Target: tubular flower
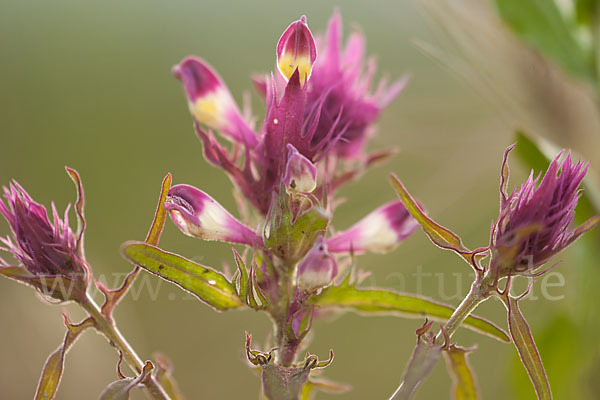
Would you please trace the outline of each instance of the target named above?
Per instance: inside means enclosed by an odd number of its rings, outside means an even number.
[[[204,192],[189,185],[176,185],[170,189],[164,206],[173,221],[184,234],[206,240],[214,240],[244,244],[252,246],[262,246],[262,237],[233,217],[225,208]]]
[[[563,158],[563,151],[551,162],[541,182],[539,176],[534,178],[533,171],[519,190],[514,189],[510,196],[506,192],[508,173],[507,156],[514,146],[510,146],[505,153],[503,165],[500,214],[492,236],[492,259],[491,268],[496,270],[498,277],[517,274],[531,275],[551,258],[574,242],[577,238],[600,222],[600,217],[594,217],[575,229],[570,228],[574,218],[576,205],[581,194],[580,185],[587,171],[589,165],[582,162],[573,163],[570,153]]]
[[[304,85],[311,75],[312,67],[317,57],[317,51],[314,39],[306,23],[306,17],[302,16],[300,20],[293,22],[283,33],[277,45],[277,65],[280,72],[285,79],[289,80],[297,68],[299,72],[301,85]]]
[[[339,51],[340,17],[336,13],[330,24],[322,60],[317,59],[317,45],[304,17],[292,23],[283,33],[276,47],[277,65],[285,81],[277,80],[273,74],[256,83],[266,102],[266,114],[263,125],[256,131],[245,121],[224,83],[208,64],[198,58],[188,57],[174,68],[175,75],[182,81],[195,124],[197,134],[203,143],[205,157],[210,163],[223,169],[250,203],[264,216],[268,212],[273,194],[279,191],[285,175],[291,147],[313,164],[331,154],[362,161],[362,151],[368,131],[382,108],[402,89],[403,81],[386,90],[383,84],[371,95],[370,88],[375,65],[371,63],[367,73],[363,74],[363,54],[364,42],[361,35],[353,34],[343,54]],[[221,145],[213,133],[212,128],[234,143],[231,150]]]
[[[4,245],[1,250],[12,253],[13,257],[19,262],[19,266],[12,266],[0,258],[0,274],[35,287],[43,294],[62,301],[83,299],[90,279],[89,268],[84,260],[81,242],[82,232],[76,236],[69,226],[68,217],[69,205],[62,220],[53,203],[52,206],[52,220],[49,219],[45,207],[35,202],[17,182],[13,181],[8,188],[4,186],[4,196],[6,204],[0,200],[0,212],[8,222],[12,233],[12,237],[0,238],[0,242]]]
[[[356,254],[360,254],[366,252],[372,252],[383,253],[391,250],[403,240],[412,234],[419,225],[417,221],[411,217],[401,200],[388,203],[375,210],[362,219],[346,231],[341,232],[330,238],[326,241],[329,251],[336,253],[345,252],[345,253],[352,252]]]

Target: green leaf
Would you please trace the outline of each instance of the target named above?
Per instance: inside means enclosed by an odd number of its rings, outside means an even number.
[[[65,166],[65,169],[69,175],[76,187],[77,193],[77,199],[75,205],[75,210],[77,215],[78,221],[78,225],[77,234],[79,238],[78,241],[78,249],[82,254],[83,250],[83,242],[82,244],[86,223],[84,214],[85,198],[83,186],[81,179],[77,171],[69,167]]]
[[[121,286],[115,289],[110,289],[100,282],[96,281],[96,287],[105,295],[105,301],[101,308],[103,314],[110,319],[113,312],[116,307],[129,290],[139,274],[140,270],[139,266],[135,266],[133,270],[126,276]],[[152,245],[158,245],[166,220],[167,212],[164,207],[164,204],[171,186],[172,178],[171,174],[167,173],[162,183],[158,202],[154,217],[146,238],[145,242]]]
[[[234,285],[222,274],[212,269],[175,254],[167,252],[154,246],[141,242],[130,241],[123,244],[122,251],[124,257],[148,271],[160,277],[177,285],[183,289],[193,294],[201,300],[215,309],[222,311],[242,306],[243,304],[238,297]]]
[[[380,289],[362,289],[346,284],[338,286],[331,286],[310,299],[310,303],[321,308],[335,308],[354,311],[367,315],[389,314],[409,318],[421,318],[426,317],[439,321],[446,321],[454,311],[453,307],[420,296],[398,293],[393,291]],[[479,333],[485,334],[504,342],[510,342],[508,335],[500,328],[491,322],[476,316],[470,316],[463,322],[463,326]]]
[[[146,362],[141,374],[135,378],[126,378],[113,382],[104,390],[99,399],[100,400],[128,400],[129,398],[130,391],[143,381],[153,368],[152,362]]]
[[[583,25],[590,25],[593,23],[594,17],[598,10],[598,4],[597,0],[575,0],[575,6],[576,16],[577,22]]]
[[[163,230],[166,220],[167,216],[167,212],[164,206],[172,181],[172,176],[168,172],[163,181],[161,186],[161,190],[157,207],[154,218],[146,238],[145,242],[152,245],[158,245],[159,240]]]
[[[290,204],[291,199],[285,196],[285,190],[280,193],[279,202],[275,196],[265,222],[264,232],[264,242],[265,248],[290,265],[300,260],[313,246],[318,236],[324,233],[329,222],[330,216],[327,211],[317,206],[313,207],[309,210],[296,215],[300,210],[294,211]]]
[[[459,255],[472,267],[479,268],[477,262],[486,256],[486,252],[471,251],[464,246],[460,237],[448,229],[438,224],[426,215],[416,200],[412,197],[403,184],[394,174],[391,174],[391,184],[410,213],[417,221],[433,243],[441,248],[455,251]]]
[[[516,154],[525,165],[537,172],[547,170],[549,163],[560,153],[560,148],[547,141],[540,139],[535,139],[518,130],[515,134],[517,143],[515,150]],[[583,223],[594,216],[600,213],[600,191],[594,181],[587,176],[583,182],[584,189],[578,202],[575,215],[575,221],[579,224]]]
[[[393,395],[389,400],[410,400],[420,384],[430,373],[440,358],[442,347],[433,343],[428,342],[420,338],[406,367],[403,375],[401,384]]]
[[[574,33],[569,27],[554,1],[548,0],[495,0],[500,15],[519,37],[535,47],[541,52],[555,61],[569,73],[580,78],[590,78],[594,76],[592,60],[590,56],[585,53],[583,49],[575,38]]]
[[[539,353],[535,344],[535,342],[528,324],[520,310],[516,299],[507,295],[504,300],[508,309],[508,320],[510,333],[521,360],[528,374],[533,385],[539,400],[552,400],[552,395],[549,382]]]
[[[248,272],[243,259],[242,258],[235,248],[232,248],[236,264],[240,273],[239,291],[238,294],[241,300],[247,302],[248,288],[248,284],[249,280],[248,276]]]
[[[351,390],[351,386],[346,384],[332,381],[325,378],[315,378],[309,377],[308,382],[303,386],[301,395],[300,400],[310,400],[314,398],[317,391],[335,394],[342,394],[347,392]]]
[[[156,358],[157,367],[155,375],[156,379],[160,385],[168,395],[171,400],[183,400],[183,396],[180,391],[179,387],[173,376],[173,372],[174,368],[171,362],[163,355],[159,353],[154,355],[155,360]]]
[[[64,360],[66,354],[79,336],[84,330],[93,325],[93,320],[88,318],[81,323],[76,325],[70,324],[65,316],[65,324],[67,327],[67,332],[62,344],[48,357],[43,368],[35,395],[34,400],[49,400],[54,398],[58,389],[62,377],[64,366]]]
[[[444,356],[448,370],[452,378],[453,384],[452,392],[454,400],[477,400],[478,396],[477,386],[475,380],[475,376],[471,369],[466,356],[474,349],[466,349],[452,345],[444,352]]]

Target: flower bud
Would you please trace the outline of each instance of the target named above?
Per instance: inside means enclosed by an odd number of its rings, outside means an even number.
[[[578,200],[581,194],[580,185],[587,171],[589,165],[582,162],[573,163],[569,153],[561,162],[562,151],[550,164],[543,178],[539,184],[540,176],[534,178],[533,171],[519,190],[514,190],[510,195],[504,191],[507,184],[508,174],[507,156],[513,146],[506,150],[502,169],[501,206],[500,215],[494,229],[492,241],[492,266],[498,277],[517,274],[532,274],[552,257],[575,241],[580,236],[600,223],[600,217],[594,217],[575,229],[569,229],[573,221]]]
[[[412,218],[401,201],[393,201],[377,209],[369,214],[347,230],[339,233],[327,240],[327,244],[330,251],[335,253],[340,252],[348,252],[352,251],[356,254],[367,252],[372,252],[381,253],[389,251],[411,234],[419,225],[416,220]]]
[[[316,45],[313,36],[306,23],[306,17],[302,16],[300,20],[293,22],[283,33],[277,45],[277,62],[278,68],[284,78],[288,81],[294,73],[298,68],[300,83],[303,85],[310,77],[312,69],[317,57]]]
[[[310,193],[316,188],[317,182],[317,170],[315,165],[307,158],[298,152],[296,148],[291,144],[287,144],[288,153],[285,174],[283,178],[283,182],[288,193]]]
[[[307,254],[298,267],[297,276],[297,285],[299,289],[308,292],[312,292],[330,284],[337,274],[338,270],[336,260],[328,251],[327,246],[321,235],[317,240],[314,246]]]
[[[74,300],[83,302],[90,279],[89,269],[80,250],[80,237],[72,232],[68,222],[68,206],[64,215],[64,220],[60,218],[54,204],[52,204],[52,222],[48,217],[45,207],[35,202],[17,182],[12,182],[8,188],[4,187],[4,194],[7,204],[0,200],[0,212],[8,222],[12,233],[12,237],[0,238],[0,242],[5,246],[0,249],[11,253],[20,265],[11,266],[0,258],[0,274],[35,287],[43,294],[61,301]]]
[[[232,216],[226,209],[207,194],[200,190],[189,185],[177,185],[170,188],[165,204],[165,208],[169,213],[172,220],[184,234],[206,240],[213,240],[244,244],[251,246],[262,246],[262,239],[255,232]]]

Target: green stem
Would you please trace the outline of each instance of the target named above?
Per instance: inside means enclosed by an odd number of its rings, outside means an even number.
[[[290,337],[288,330],[288,322],[290,306],[292,300],[291,297],[294,293],[293,286],[292,277],[294,269],[293,266],[284,266],[284,268],[280,268],[281,277],[280,282],[281,293],[280,294],[280,299],[275,306],[271,313],[274,323],[274,331],[277,349],[276,354],[276,360],[279,365],[286,366],[291,366],[295,360],[297,350],[299,343],[298,339],[294,337]]]
[[[471,314],[476,307],[490,297],[490,289],[493,279],[488,273],[483,277],[479,275],[472,285],[470,291],[453,313],[435,338],[435,346],[443,346],[452,336],[465,319]],[[433,353],[428,357],[428,348],[423,348],[419,349],[419,341],[412,355],[419,353],[420,357],[416,358],[414,364],[412,359],[403,375],[403,380],[389,400],[406,400],[412,398],[421,382],[429,375],[438,360]],[[416,370],[411,373],[412,378],[410,382],[405,382],[404,377],[408,376],[408,372],[411,368]]]
[[[137,374],[141,373],[145,363],[141,359],[120,332],[112,319],[108,319],[101,311],[98,305],[88,296],[87,300],[80,303],[83,307],[95,321],[95,328],[107,338],[113,347],[122,353],[124,359],[128,364]],[[162,400],[170,400],[169,396],[158,382],[155,377],[150,374],[144,382],[147,393],[151,399]]]
[[[488,274],[485,277],[476,279],[473,283],[469,292],[445,324],[436,337],[436,343],[444,339],[444,335],[451,339],[452,336],[465,319],[472,313],[475,308],[489,297],[489,291],[491,278]]]

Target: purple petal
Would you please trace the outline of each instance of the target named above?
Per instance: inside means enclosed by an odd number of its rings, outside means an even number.
[[[213,240],[244,244],[251,246],[262,246],[262,238],[249,228],[236,219],[222,206],[206,193],[190,185],[177,185],[170,188],[164,208],[169,211],[172,220],[184,234],[206,240]]]
[[[414,232],[419,225],[415,219],[411,217],[401,201],[395,201],[386,204],[372,212],[346,231],[341,232],[327,240],[327,244],[330,251],[335,253],[340,252],[348,252],[352,251],[357,254],[368,252],[375,252],[380,253],[389,251]]]
[[[317,51],[314,38],[306,23],[306,17],[302,16],[300,20],[293,22],[284,32],[279,40],[276,50],[277,54],[277,63],[279,71],[286,80],[289,80],[296,70],[299,70],[300,82],[303,85],[308,80],[311,74],[313,64],[315,63],[317,56]]]
[[[237,106],[232,96],[224,83],[217,73],[204,61],[195,57],[187,57],[178,65],[173,68],[173,73],[183,84],[188,100],[190,111],[197,121],[221,132],[233,140],[254,147],[258,142],[256,135],[245,123]]]

